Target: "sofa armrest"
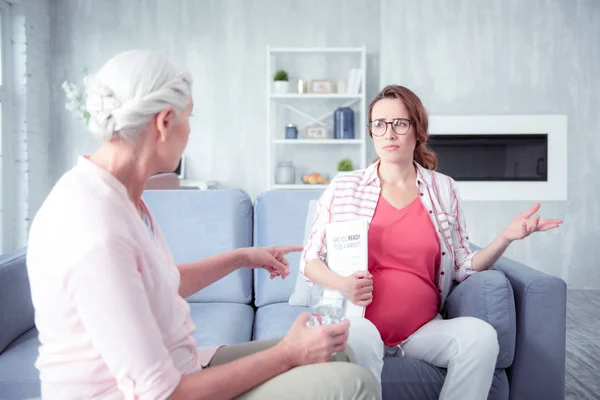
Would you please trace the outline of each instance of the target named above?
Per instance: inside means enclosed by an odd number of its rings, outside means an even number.
[[[452,318],[469,316],[478,318],[487,322],[494,327],[498,335],[498,340],[500,349],[496,366],[498,368],[507,368],[512,364],[515,352],[516,321],[514,297],[511,285],[502,272],[495,270],[489,270],[470,275],[468,279],[457,285],[448,297],[445,305],[447,317]]]
[[[507,372],[510,380],[510,399],[530,399],[563,400],[565,395],[566,314],[566,283],[561,279],[535,270],[521,263],[502,257],[492,268],[502,271],[509,280],[513,289],[516,309],[517,327],[516,349],[514,362]]]
[[[28,330],[34,327],[34,309],[32,303],[28,276],[26,266],[26,253],[25,249],[20,249],[0,256],[0,354],[12,342]]]

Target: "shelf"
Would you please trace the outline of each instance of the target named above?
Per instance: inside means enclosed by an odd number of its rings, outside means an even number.
[[[357,100],[362,98],[362,95],[358,94],[350,94],[328,93],[308,93],[304,94],[292,93],[288,93],[284,94],[270,94],[270,97],[274,99],[355,99]]]
[[[311,47],[267,46],[266,53],[265,95],[266,111],[266,140],[267,145],[265,168],[267,172],[265,186],[271,190],[323,191],[329,184],[306,184],[299,179],[292,184],[280,185],[273,183],[279,159],[295,163],[302,173],[315,170],[326,174],[336,169],[338,158],[350,158],[356,169],[366,168],[366,149],[367,137],[363,131],[367,124],[367,56],[366,47],[359,44],[355,46],[341,47]],[[317,93],[310,91],[306,93],[297,93],[294,82],[290,82],[288,91],[283,93],[276,91],[273,86],[273,76],[278,69],[294,68],[296,65],[300,70],[289,70],[294,75],[309,78],[322,76],[338,76],[344,79],[349,87],[348,80],[355,75],[347,68],[359,70],[360,86],[356,89],[330,93]],[[345,107],[351,108],[354,112],[355,136],[351,139],[335,139],[331,128],[335,119],[335,110]],[[304,132],[306,126],[325,125],[329,127],[329,134],[326,139],[305,139]],[[299,132],[297,139],[285,139],[282,127],[290,123],[297,125]],[[322,70],[319,63],[309,61],[316,56],[316,60],[325,61],[326,68]],[[295,62],[304,59],[308,62],[299,64]],[[340,70],[337,60],[345,67]]]
[[[271,184],[271,189],[278,190],[286,190],[284,189],[293,190],[315,190],[324,189],[329,185],[325,184],[273,184],[272,186]]]
[[[271,48],[268,50],[272,53],[360,53],[364,51],[364,47],[331,47],[327,48],[313,47],[308,47],[304,48]]]
[[[335,144],[342,144],[359,145],[364,142],[360,139],[277,139],[271,141],[275,144],[294,145],[312,145]]]

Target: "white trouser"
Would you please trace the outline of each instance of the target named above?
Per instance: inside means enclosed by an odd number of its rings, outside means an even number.
[[[462,317],[445,320],[438,315],[435,319],[427,323],[402,343],[397,355],[418,359],[448,370],[440,395],[441,400],[459,399],[464,400],[486,400],[491,386],[499,349],[496,330],[484,320],[471,317]],[[367,320],[357,321],[352,318],[348,342],[356,356],[356,362],[377,377],[379,383],[381,381],[383,344],[379,333],[373,324]]]
[[[355,358],[355,363],[361,366],[373,375],[378,385],[378,387],[381,391],[381,376],[383,367],[384,345],[378,330],[372,322],[364,318],[358,317],[349,317],[350,325],[347,343],[354,354]]]

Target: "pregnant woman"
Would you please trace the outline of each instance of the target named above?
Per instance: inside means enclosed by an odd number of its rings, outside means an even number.
[[[348,333],[348,322],[325,327],[307,328],[308,314],[301,315],[283,340],[256,342],[210,349],[197,349],[193,334],[196,328],[191,318],[189,304],[183,299],[243,266],[266,269],[274,277],[290,274],[285,253],[302,250],[296,246],[240,249],[183,265],[175,265],[165,239],[141,197],[145,182],[155,173],[175,170],[190,135],[189,118],[193,107],[190,74],[179,71],[159,53],[138,50],[122,53],[109,60],[89,82],[87,94],[90,128],[101,140],[101,146],[88,157],[80,157],[76,165],[59,180],[36,215],[30,233],[27,262],[37,327],[41,344],[36,365],[40,372],[42,396],[46,400],[83,399],[262,399],[374,399],[377,393],[375,381],[363,368],[349,362],[330,362],[333,353],[344,351]],[[347,361],[349,357],[340,352],[339,359]]]
[[[469,239],[457,185],[451,178],[435,171],[437,164],[436,156],[428,147],[428,116],[420,99],[410,90],[393,84],[383,89],[372,102],[368,110],[369,132],[379,159],[365,169],[337,176],[324,192],[319,200],[311,234],[304,252],[303,272],[310,281],[321,286],[341,291],[354,304],[366,306],[365,319],[351,324],[349,343],[355,350],[358,362],[380,380],[384,356],[403,356],[416,358],[448,370],[439,399],[479,400],[487,398],[491,385],[499,348],[494,327],[479,319],[467,317],[444,320],[439,314],[455,280],[461,282],[471,274],[488,269],[503,253],[512,241],[522,239],[537,231],[545,231],[558,227],[563,221],[541,219],[532,215],[539,210],[539,203],[511,221],[503,232],[484,249],[473,253],[469,248]],[[325,227],[328,222],[346,221],[360,218],[370,221],[368,245],[368,272],[360,272],[348,277],[341,277],[329,270],[325,263]]]

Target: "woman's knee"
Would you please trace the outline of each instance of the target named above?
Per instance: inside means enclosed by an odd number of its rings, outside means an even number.
[[[363,341],[382,343],[381,335],[376,327],[372,322],[365,318],[350,318],[349,336],[355,339],[359,339]]]
[[[461,348],[467,349],[475,355],[488,356],[496,358],[499,352],[499,345],[497,333],[494,327],[487,322],[478,318],[470,317],[465,317],[465,325],[466,325],[462,331],[463,333],[461,340]]]
[[[367,352],[372,353],[378,357],[383,357],[383,342],[380,334],[378,330],[372,322],[364,318],[354,318],[350,320],[348,344],[350,345],[350,351],[357,355]]]

